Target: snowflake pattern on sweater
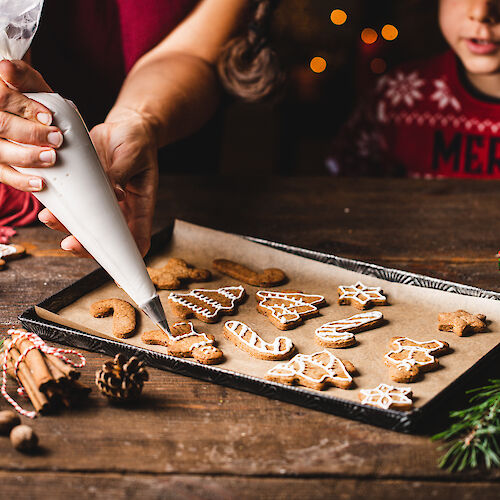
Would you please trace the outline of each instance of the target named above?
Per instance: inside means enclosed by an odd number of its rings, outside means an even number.
[[[334,175],[359,175],[376,176],[405,175],[413,177],[436,178],[452,177],[463,178],[500,178],[500,103],[483,100],[470,93],[461,82],[456,57],[451,50],[427,61],[407,64],[380,78],[371,94],[366,96],[335,140],[331,154],[327,161],[327,166]]]

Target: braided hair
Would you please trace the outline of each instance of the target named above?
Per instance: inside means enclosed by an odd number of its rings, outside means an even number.
[[[221,81],[225,89],[231,94],[238,97],[247,102],[254,102],[261,101],[275,94],[284,82],[284,75],[280,67],[277,55],[268,45],[268,33],[272,13],[280,0],[251,0],[251,18],[245,34],[230,41],[223,50],[217,62],[217,67]]]

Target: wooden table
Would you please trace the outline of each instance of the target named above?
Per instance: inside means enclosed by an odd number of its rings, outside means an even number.
[[[86,409],[37,419],[33,423],[43,447],[37,456],[24,456],[12,450],[6,438],[0,439],[0,498],[49,498],[146,499],[172,498],[237,499],[401,498],[424,499],[500,498],[500,472],[477,472],[451,475],[435,466],[440,453],[427,436],[409,436],[162,371],[151,369],[143,400],[135,406],[117,409],[94,391]],[[164,176],[158,208],[157,226],[165,225],[172,216],[218,229],[253,235],[500,291],[500,276],[495,256],[500,246],[500,184],[496,182],[389,180],[312,178],[209,178]],[[20,229],[14,241],[26,245],[31,256],[11,263],[0,275],[0,318],[3,333],[22,311],[95,268],[93,261],[70,257],[57,248],[61,236],[40,226]],[[94,371],[108,358],[87,352],[88,365],[83,371],[83,381],[91,385]]]

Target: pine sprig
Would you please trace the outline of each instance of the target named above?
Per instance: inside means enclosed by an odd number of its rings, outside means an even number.
[[[476,404],[463,410],[450,412],[450,417],[459,420],[444,431],[433,436],[432,440],[443,440],[448,442],[439,449],[448,449],[439,462],[439,467],[446,468],[451,471],[461,471],[467,468],[475,468],[482,463],[488,468],[500,466],[500,379],[489,380],[491,385],[466,391],[473,395],[468,402]]]

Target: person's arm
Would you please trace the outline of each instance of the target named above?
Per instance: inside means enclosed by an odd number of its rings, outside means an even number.
[[[115,105],[107,117],[106,122],[119,119],[123,112],[136,111],[146,119],[154,132],[158,147],[166,145],[190,134],[202,126],[211,116],[217,107],[219,94],[219,85],[214,67],[222,48],[235,33],[245,16],[249,4],[248,0],[203,0],[191,14],[170,34],[159,45],[139,59],[127,76]]]
[[[116,102],[103,124],[97,125],[90,133],[109,178],[114,187],[130,228],[141,252],[145,254],[149,247],[158,183],[157,149],[194,132],[210,118],[217,106],[219,95],[219,86],[214,66],[223,47],[236,32],[244,20],[249,4],[248,0],[202,0],[194,11],[171,33],[157,46],[138,60],[126,78]],[[73,236],[69,236],[60,243],[62,248],[84,256],[85,251]],[[49,211],[45,209],[39,215],[39,219],[53,229],[65,230]]]

